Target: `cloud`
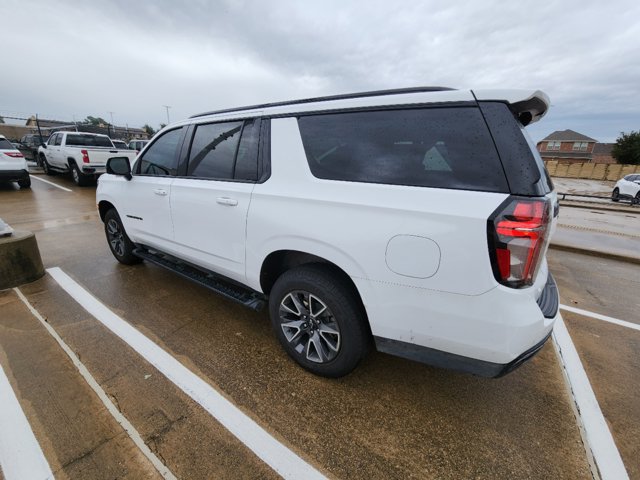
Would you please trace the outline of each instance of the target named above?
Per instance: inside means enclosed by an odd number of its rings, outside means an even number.
[[[607,2],[566,1],[549,3],[488,1],[459,5],[443,0],[393,2],[374,0],[300,2],[279,0],[198,2],[147,1],[57,2],[10,0],[2,10],[9,21],[3,27],[4,36],[11,39],[11,57],[16,68],[3,70],[0,111],[38,112],[43,116],[70,119],[93,115],[106,117],[113,110],[116,123],[134,125],[165,122],[164,104],[170,106],[173,121],[201,111],[260,102],[371,89],[424,85],[444,85],[465,88],[497,88],[516,87],[542,89],[552,97],[553,108],[547,118],[531,129],[540,138],[555,129],[584,127],[584,134],[611,141],[620,130],[640,129],[640,45],[640,4],[633,1]]]

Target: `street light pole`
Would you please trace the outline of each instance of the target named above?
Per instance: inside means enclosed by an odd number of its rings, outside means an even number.
[[[110,113],[111,122],[110,127],[111,127],[110,130],[113,130],[113,134],[115,137],[115,129],[113,123],[113,113],[115,113],[111,111],[107,112]]]
[[[164,105],[163,106],[166,110],[167,120],[167,124],[170,124],[169,111],[169,110],[171,107],[172,106]]]

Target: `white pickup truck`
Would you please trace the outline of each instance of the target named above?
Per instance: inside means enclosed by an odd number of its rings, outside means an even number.
[[[38,150],[38,162],[42,167],[47,175],[53,175],[60,173],[71,172],[74,182],[80,186],[84,186],[95,180],[100,174],[105,173],[105,166],[108,158],[127,156],[132,163],[136,156],[136,151],[117,149],[108,136],[99,134],[76,132],[62,132],[53,133],[45,144],[41,145]]]

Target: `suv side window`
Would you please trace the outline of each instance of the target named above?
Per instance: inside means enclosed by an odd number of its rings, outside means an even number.
[[[259,120],[252,119],[244,122],[240,121],[197,125],[194,134],[189,156],[188,171],[188,176],[200,178],[227,180],[235,179],[253,181],[257,180],[257,150],[259,135]]]
[[[57,146],[61,145],[63,137],[63,134],[57,134],[55,141],[55,145]]]
[[[48,145],[55,145],[55,141],[57,137],[57,134],[55,134],[50,136],[47,142]]]
[[[312,174],[318,178],[345,181],[501,192],[510,192],[505,175],[487,126],[478,108],[472,107],[430,108],[360,112],[302,116],[298,121],[304,148]]]
[[[183,131],[184,126],[167,132],[157,138],[141,159],[137,163],[136,173],[143,175],[160,176],[175,176],[177,172],[178,162],[178,152],[182,143]]]
[[[188,176],[217,179],[232,179],[235,156],[243,122],[226,122],[221,123],[198,125],[194,134],[189,157],[188,170]]]

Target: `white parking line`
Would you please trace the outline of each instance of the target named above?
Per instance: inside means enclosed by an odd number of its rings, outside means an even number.
[[[114,418],[124,429],[136,445],[164,478],[170,480],[177,480],[173,474],[157,457],[146,445],[139,433],[127,419],[122,414],[113,403],[85,366],[71,349],[62,339],[53,328],[50,324],[45,321],[39,313],[29,302],[18,288],[14,288],[14,291],[34,316],[45,328],[57,342],[70,359],[86,382],[91,387]],[[34,476],[28,478],[38,478]]]
[[[275,471],[285,479],[325,479],[321,473],[272,436],[228,400],[223,395],[131,325],[113,312],[57,267],[46,270],[70,296],[99,321],[155,367],[186,394],[199,404],[229,431]]]
[[[567,311],[611,323],[640,331],[640,325],[626,321],[607,316],[593,312],[561,304],[560,308]]]
[[[598,471],[602,480],[624,480],[629,478],[620,455],[594,393],[576,349],[562,318],[560,316],[554,325],[553,336],[554,344],[562,365],[565,376],[574,399],[579,420],[582,424],[582,432],[586,445],[590,450]]]
[[[58,185],[57,184],[34,175],[30,175],[30,178],[35,179],[37,180],[53,186],[65,191],[70,192],[72,192],[72,190],[62,186]]]
[[[48,479],[54,479],[53,474],[24,414],[2,367],[0,367],[0,478],[3,474],[6,480],[20,480],[29,478]]]

